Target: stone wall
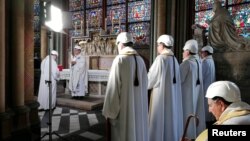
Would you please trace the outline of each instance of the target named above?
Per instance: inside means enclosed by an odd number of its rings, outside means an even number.
[[[242,99],[247,102],[250,103],[250,51],[235,51],[233,52],[225,52],[215,53],[213,56],[215,61],[216,75],[216,80],[229,80],[235,82],[240,88],[242,95]]]

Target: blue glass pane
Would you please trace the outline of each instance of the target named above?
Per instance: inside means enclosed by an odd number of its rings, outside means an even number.
[[[41,6],[40,8],[39,2],[38,4],[34,4],[33,10],[34,12],[34,16],[39,16],[40,14]]]
[[[150,19],[151,8],[150,3],[142,1],[138,1],[140,2],[132,2],[128,4],[128,22],[147,21],[151,20]]]
[[[38,16],[34,16],[33,27],[34,25],[34,31],[39,32],[40,30],[40,17]]]
[[[126,27],[127,26],[123,25],[118,26],[120,25],[114,25],[113,29],[112,30],[112,26],[108,26],[107,29],[108,29],[108,33],[112,34],[116,34],[116,35],[120,33],[121,32],[126,31]]]
[[[83,10],[84,8],[84,0],[69,0],[69,11],[74,11]]]
[[[143,22],[141,23],[134,23],[129,25],[128,33],[129,32],[131,32],[133,36],[134,40],[136,43],[137,44],[150,44],[150,23],[148,22]]]
[[[34,35],[34,45],[36,46],[40,46],[40,32],[35,32]]]
[[[119,4],[121,5],[112,6],[108,6],[107,9],[107,25],[111,25],[113,21],[113,24],[119,24],[119,22],[122,23],[126,23],[126,8],[125,4]]]
[[[72,26],[75,28],[79,29],[80,28],[84,18],[84,14],[83,11],[78,11],[80,12],[72,12],[72,17],[71,15],[72,19]]]
[[[103,0],[86,0],[86,8],[95,8],[103,6],[102,5]]]
[[[116,4],[125,3],[127,1],[125,0],[107,0],[107,5],[112,5]]]

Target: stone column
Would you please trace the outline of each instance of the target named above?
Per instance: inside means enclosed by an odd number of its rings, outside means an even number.
[[[10,51],[8,55],[10,56],[10,65],[9,63],[10,74],[9,79],[10,77],[11,86],[8,86],[11,88],[10,92],[12,103],[11,101],[11,106],[14,113],[12,118],[13,118],[12,140],[30,140],[31,137],[29,127],[29,108],[24,105],[25,87],[25,81],[24,77],[25,65],[24,40],[25,40],[24,36],[24,32],[25,26],[24,27],[25,11],[25,1],[21,0],[15,1],[17,0],[12,0],[10,1],[8,0],[9,7],[10,11],[9,16],[9,24],[10,30],[9,35],[10,33],[9,40],[9,49]]]
[[[24,75],[25,83],[25,102],[26,106],[30,108],[29,115],[29,119],[31,135],[32,140],[39,140],[41,135],[40,126],[40,119],[38,115],[38,110],[39,104],[36,100],[34,96],[34,38],[34,30],[33,25],[34,17],[33,10],[34,4],[34,0],[25,0],[25,17],[24,24],[25,28],[24,32],[25,37],[24,42],[24,47],[25,53],[24,51],[25,69]]]
[[[160,35],[165,33],[166,31],[166,0],[156,0],[151,2],[152,8],[152,13],[151,11],[152,16],[151,17],[153,22],[151,27],[154,28],[150,31],[154,32],[152,34],[153,37],[152,38],[151,48],[150,51],[152,52],[151,55],[150,59],[151,65],[154,59],[157,55],[157,51],[155,47],[156,47],[157,43],[156,42],[158,38]]]
[[[0,0],[0,113],[5,112],[5,0]]]
[[[25,53],[24,51],[25,69],[24,75],[25,83],[25,102],[33,101],[34,99],[34,56],[34,37],[33,22],[34,18],[33,13],[33,0],[25,0],[25,28],[24,33],[25,37],[24,47]]]
[[[6,59],[5,58],[5,49],[6,47],[5,40],[5,18],[6,17],[5,12],[6,8],[5,10],[6,5],[5,4],[5,0],[0,0],[0,139],[1,141],[5,141],[10,140],[11,132],[11,122],[9,114],[5,113],[5,98],[6,100],[5,95],[6,94],[5,87],[5,74],[6,76],[5,69],[6,69],[5,64]]]
[[[11,66],[11,81],[13,86],[12,87],[13,97],[12,95],[13,106],[24,106],[24,54],[24,5],[24,1],[11,1],[10,4],[11,13],[10,18],[11,21],[10,24],[11,31],[10,36],[10,45],[11,43],[10,52],[11,57],[12,55]]]
[[[41,47],[40,51],[41,55],[40,53],[41,59],[44,59],[48,54],[47,55],[48,49],[48,40],[46,27],[42,26],[41,29]]]

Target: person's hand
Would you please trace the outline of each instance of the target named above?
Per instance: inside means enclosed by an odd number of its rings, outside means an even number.
[[[76,64],[76,61],[71,61],[71,64],[74,65]]]

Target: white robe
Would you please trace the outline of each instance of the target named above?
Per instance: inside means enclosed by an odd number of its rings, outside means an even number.
[[[134,86],[135,72],[135,59],[133,54],[137,54],[135,50],[129,47],[124,47],[121,51],[118,56],[114,59],[112,65],[106,90],[106,93],[103,108],[103,114],[105,117],[110,119],[111,125],[111,141],[148,141],[148,107],[147,86],[148,82],[147,77],[147,72],[144,61],[140,56],[136,56],[137,60],[137,73],[139,82],[139,86]]]
[[[45,82],[46,80],[49,81],[49,77],[50,73],[49,72],[50,70],[49,61],[50,63],[49,58],[50,58],[49,55],[41,62],[41,71],[40,82],[38,96],[38,101],[40,104],[39,109],[49,110],[49,86],[48,82],[47,85]],[[53,58],[53,56],[51,56],[51,108],[54,108],[56,105],[56,96],[57,84],[57,80],[59,80],[59,72],[58,67],[56,62]]]
[[[203,82],[204,94],[206,94],[207,89],[211,83],[215,82],[216,78],[215,73],[215,68],[214,61],[211,55],[208,56],[203,59],[202,60],[202,68]],[[210,121],[215,120],[213,117],[213,116],[208,110],[208,105],[206,97],[204,100],[205,105],[206,121]]]
[[[86,62],[84,58],[81,54],[80,54],[76,56],[72,58],[72,59],[76,61],[76,64],[72,66],[71,65],[70,72],[69,89],[70,89],[72,97],[73,96],[85,96],[85,95],[87,91],[87,87],[86,83],[87,73]]]
[[[205,120],[205,115],[204,98],[205,96],[203,92],[202,70],[200,59],[195,55],[193,55],[182,61],[181,65],[180,63],[180,70],[182,85],[183,106],[183,110],[184,124],[186,124],[187,117],[191,114],[195,114],[199,119],[199,124],[197,128],[194,121],[194,119],[191,119],[188,128],[187,133],[187,137],[193,139],[195,139],[199,133],[203,131],[206,127]],[[200,84],[196,86],[197,82],[196,84],[198,77],[198,69],[196,60],[198,61],[199,69],[199,76]]]
[[[150,68],[148,75],[148,89],[152,89],[150,101],[149,124],[149,129],[150,141],[179,141],[183,133],[183,116],[182,103],[181,82],[179,68],[179,64],[173,54],[171,50],[166,50],[165,52],[157,56],[155,60]],[[175,85],[173,82],[174,74],[176,79]],[[175,63],[172,62],[175,61]],[[174,73],[175,70],[175,74]]]

